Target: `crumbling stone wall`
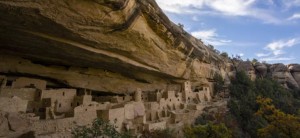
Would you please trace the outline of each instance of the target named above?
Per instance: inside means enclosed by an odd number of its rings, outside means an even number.
[[[123,107],[121,108],[117,108],[113,109],[103,110],[98,111],[98,115],[103,119],[108,121],[112,124],[116,126],[116,130],[120,132],[123,128],[123,124],[125,117],[125,111]]]
[[[40,91],[34,88],[1,88],[0,98],[1,97],[11,97],[16,96],[22,99],[30,101],[34,101],[38,99],[39,99],[40,95]]]
[[[42,90],[41,99],[43,99],[50,98],[52,103],[50,104],[53,106],[54,106],[56,112],[64,113],[65,112],[71,112],[73,109],[74,105],[73,100],[74,102],[74,98],[76,95],[76,89],[52,89],[48,90]]]
[[[31,88],[35,88],[43,90],[47,88],[46,87],[47,82],[43,80],[38,79],[34,79],[30,78],[21,77],[17,79],[15,79],[17,80],[13,82],[12,87],[13,88],[27,88],[27,87]]]
[[[4,97],[0,97],[0,110],[4,112],[21,112],[25,113],[27,111],[27,107],[28,101],[26,100],[24,100],[18,97],[15,96],[11,98]]]

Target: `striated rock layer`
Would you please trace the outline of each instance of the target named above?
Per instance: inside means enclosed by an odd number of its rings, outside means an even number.
[[[131,92],[137,87],[143,88],[147,90],[152,90],[166,87],[166,84],[175,83],[181,80],[192,79],[196,81],[204,82],[213,77],[215,73],[220,73],[224,75],[225,65],[221,58],[211,49],[207,47],[200,41],[191,36],[178,26],[171,22],[153,0],[145,0],[141,1],[137,0],[88,0],[84,1],[68,0],[47,0],[43,1],[27,0],[0,0],[0,52],[1,56],[0,65],[0,73],[5,74],[20,75],[32,75],[54,80],[62,83],[71,87],[86,88],[93,90],[115,92],[121,93],[126,91]]]

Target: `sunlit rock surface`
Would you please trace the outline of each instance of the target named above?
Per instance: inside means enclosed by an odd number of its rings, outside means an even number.
[[[219,55],[215,53],[201,42],[187,33],[181,28],[170,21],[154,1],[150,0],[141,1],[129,0],[106,1],[100,0],[88,0],[84,1],[62,0],[56,1],[52,0],[40,1],[29,0],[25,1],[21,0],[0,0],[0,51],[2,56],[0,72],[7,74],[24,74],[53,79],[64,84],[72,87],[87,88],[100,91],[118,92],[131,91],[137,87],[148,89],[156,89],[165,87],[165,84],[193,78],[202,79],[212,78],[215,73],[220,73],[219,67],[223,67],[223,62]]]

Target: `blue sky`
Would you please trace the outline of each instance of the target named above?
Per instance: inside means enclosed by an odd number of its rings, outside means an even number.
[[[244,59],[251,59],[255,58],[261,61],[265,61],[269,63],[283,63],[287,64],[292,63],[300,63],[300,0],[155,0],[173,22],[183,24],[186,31],[205,42],[205,44],[211,44],[217,49],[222,52],[226,52],[230,55],[240,55]]]

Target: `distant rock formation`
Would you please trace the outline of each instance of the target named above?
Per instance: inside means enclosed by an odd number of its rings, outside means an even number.
[[[257,77],[261,78],[262,77],[269,77],[275,80],[284,86],[284,87],[293,89],[294,88],[299,88],[300,84],[299,82],[300,80],[300,74],[299,76],[300,70],[300,66],[299,64],[295,64],[285,65],[281,63],[273,64],[262,63],[258,62],[252,63],[249,61],[243,61],[239,60],[241,61],[236,61],[228,65],[233,66],[228,72],[229,74],[233,74],[235,73],[234,69],[236,68],[237,71],[245,71],[252,80],[253,80]]]

